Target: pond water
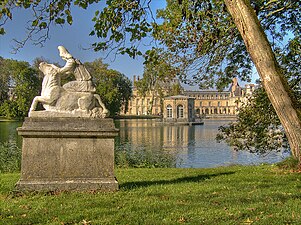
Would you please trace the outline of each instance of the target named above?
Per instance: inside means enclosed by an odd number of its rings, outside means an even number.
[[[223,121],[205,120],[204,125],[186,126],[180,126],[164,125],[153,120],[132,119],[134,120],[119,120],[115,121],[116,127],[120,129],[120,135],[115,141],[115,148],[116,152],[135,153],[139,153],[139,155],[157,155],[155,156],[167,155],[172,158],[176,167],[187,168],[201,168],[223,166],[234,164],[249,164],[274,163],[283,160],[289,153],[271,153],[265,156],[256,155],[243,151],[235,151],[225,143],[216,143],[215,138],[218,131],[218,127],[230,121]],[[0,142],[15,141],[21,146],[21,138],[17,135],[16,128],[21,126],[22,122],[8,122],[0,121]]]
[[[116,122],[116,126],[120,128],[120,135],[116,145],[116,150],[123,149],[126,151],[138,151],[162,153],[168,153],[174,156],[176,163],[176,167],[189,168],[198,168],[224,166],[234,164],[249,164],[272,163],[279,162],[289,155],[288,154],[282,153],[271,153],[265,156],[256,155],[243,151],[236,151],[225,143],[217,143],[215,139],[219,126],[229,123],[231,121],[211,120],[205,120],[204,125],[186,126],[182,126],[162,125],[153,120],[121,120]]]
[[[16,128],[22,126],[22,122],[18,121],[1,121],[0,119],[0,142],[5,142],[12,141],[17,142],[18,146],[21,147],[22,138],[19,136],[17,134]]]

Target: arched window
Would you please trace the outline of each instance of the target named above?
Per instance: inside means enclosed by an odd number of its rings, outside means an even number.
[[[167,105],[167,118],[172,118],[172,106],[171,105]]]
[[[184,116],[184,109],[183,105],[178,105],[177,108],[177,118],[183,118]]]

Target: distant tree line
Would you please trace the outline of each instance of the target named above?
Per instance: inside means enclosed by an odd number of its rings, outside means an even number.
[[[5,117],[11,119],[21,119],[27,116],[32,99],[37,95],[38,95],[41,88],[41,79],[39,75],[38,69],[32,66],[27,62],[14,60],[10,59],[5,59],[0,56],[0,116]]]
[[[43,75],[38,68],[39,62],[48,60],[41,58],[36,58],[32,66],[28,62],[9,59],[0,58],[0,117],[4,117],[10,119],[17,119],[21,120],[28,115],[29,108],[34,97],[40,94]],[[132,85],[130,80],[123,74],[115,70],[109,69],[107,64],[104,64],[101,59],[94,60],[96,61],[84,63],[92,75],[96,86],[97,92],[101,97],[104,103],[109,110],[111,117],[119,113],[123,105],[127,106],[127,105],[132,93]],[[72,77],[62,78],[62,83],[68,82]],[[124,107],[123,110],[127,110],[127,107]]]

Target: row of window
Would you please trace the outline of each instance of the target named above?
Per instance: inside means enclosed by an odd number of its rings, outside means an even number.
[[[184,106],[182,105],[178,105],[177,108],[177,118],[184,118]],[[173,118],[173,109],[171,105],[167,105],[167,118]]]
[[[229,96],[229,94],[202,94],[204,95],[197,94],[199,95],[195,94],[190,94],[187,96],[192,97],[193,97],[197,99],[227,99]]]
[[[141,101],[141,105],[145,105],[145,99],[141,99],[137,98],[136,101],[136,105],[139,105]],[[158,103],[158,99],[155,98],[154,101],[153,105],[157,105]],[[146,99],[146,105],[149,105],[150,103],[150,99]],[[132,106],[132,101],[131,102],[130,100],[129,105]]]
[[[222,106],[221,102],[217,102],[217,106]],[[199,103],[200,106],[203,106],[203,102],[201,100]],[[214,106],[211,104],[213,103],[209,101],[208,104],[208,106]],[[230,105],[228,104],[230,103],[226,102],[226,106]]]
[[[224,108],[222,109],[213,108],[209,109],[207,108],[205,109],[200,109],[202,110],[198,109],[196,110],[196,114],[231,114],[231,110],[229,109]],[[232,114],[235,114],[233,110]]]

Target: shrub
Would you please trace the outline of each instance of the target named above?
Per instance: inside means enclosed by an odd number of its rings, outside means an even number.
[[[21,148],[18,147],[16,142],[6,142],[4,143],[0,143],[0,173],[3,173],[20,171],[21,165]]]

